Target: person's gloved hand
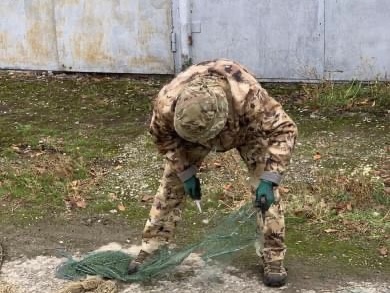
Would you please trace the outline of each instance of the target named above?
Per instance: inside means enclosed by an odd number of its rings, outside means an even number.
[[[267,211],[270,207],[275,201],[274,193],[273,188],[273,183],[269,181],[263,180],[262,179],[256,191],[256,197],[254,205],[256,208],[260,208],[263,212]]]
[[[194,200],[200,200],[201,198],[201,194],[200,181],[195,175],[191,177],[188,180],[184,181],[184,187],[186,194],[187,194]]]

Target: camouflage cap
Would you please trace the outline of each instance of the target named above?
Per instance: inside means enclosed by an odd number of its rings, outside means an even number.
[[[188,83],[179,94],[175,110],[174,121],[174,126],[177,133],[183,138],[189,141],[196,143],[206,142],[218,135],[224,127],[226,123],[228,115],[228,104],[225,91],[222,85],[223,79],[208,76],[203,76],[195,79]]]

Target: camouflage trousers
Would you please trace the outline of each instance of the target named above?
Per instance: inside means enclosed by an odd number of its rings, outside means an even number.
[[[142,250],[151,253],[159,248],[160,246],[168,244],[172,238],[177,224],[181,219],[183,209],[187,196],[185,194],[183,184],[177,176],[169,161],[165,165],[163,176],[152,206],[149,217],[144,228],[142,239]],[[275,202],[265,214],[265,219],[262,219],[261,213],[257,213],[257,230],[258,238],[255,244],[257,254],[267,263],[284,259],[286,248],[284,243],[285,233],[284,214],[278,190],[275,187]],[[253,194],[259,183],[259,179],[264,169],[264,156],[261,148],[246,146],[238,149],[242,158],[247,165],[250,177],[250,182]],[[203,149],[188,150],[188,157],[193,164],[199,166],[208,152]]]

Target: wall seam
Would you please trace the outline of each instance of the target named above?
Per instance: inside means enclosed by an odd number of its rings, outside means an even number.
[[[55,0],[51,0],[52,6],[51,4],[52,10],[52,19],[54,28],[55,46],[56,55],[57,69],[58,70],[61,68],[60,61],[58,46],[58,40],[57,29],[56,12],[55,5]]]
[[[326,65],[326,5],[325,1],[327,0],[323,0],[323,77],[321,78],[325,79],[326,73],[327,72]]]

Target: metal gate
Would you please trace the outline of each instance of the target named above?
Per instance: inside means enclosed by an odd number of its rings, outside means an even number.
[[[386,0],[326,0],[325,3],[325,56],[325,78],[336,80],[347,80],[351,79],[364,80],[390,80],[390,1]]]
[[[255,0],[199,0],[193,1],[192,16],[193,29],[192,38],[193,42],[192,51],[193,62],[211,58],[223,57],[238,60],[249,67],[259,78],[276,79],[314,79],[323,73],[323,27],[321,11],[322,1],[302,0],[298,1],[270,0],[261,1]]]
[[[171,0],[112,0],[108,1],[94,0],[2,0],[0,6],[0,68],[49,70],[78,71],[147,73],[170,74],[174,73],[174,66],[170,40],[172,23],[171,14]]]
[[[294,1],[278,0],[105,0],[2,0],[0,6],[0,68],[75,71],[159,74],[173,74],[190,64],[221,57],[235,59],[248,67],[262,80],[303,81],[324,79],[343,80],[390,80],[390,0],[298,0]]]
[[[343,80],[359,79],[364,80],[389,80],[390,64],[390,0],[303,0],[296,1],[272,0],[173,0],[174,31],[181,46],[177,46],[176,63],[177,71],[188,64],[221,57],[235,59],[248,67],[262,80],[303,81],[324,79]]]

